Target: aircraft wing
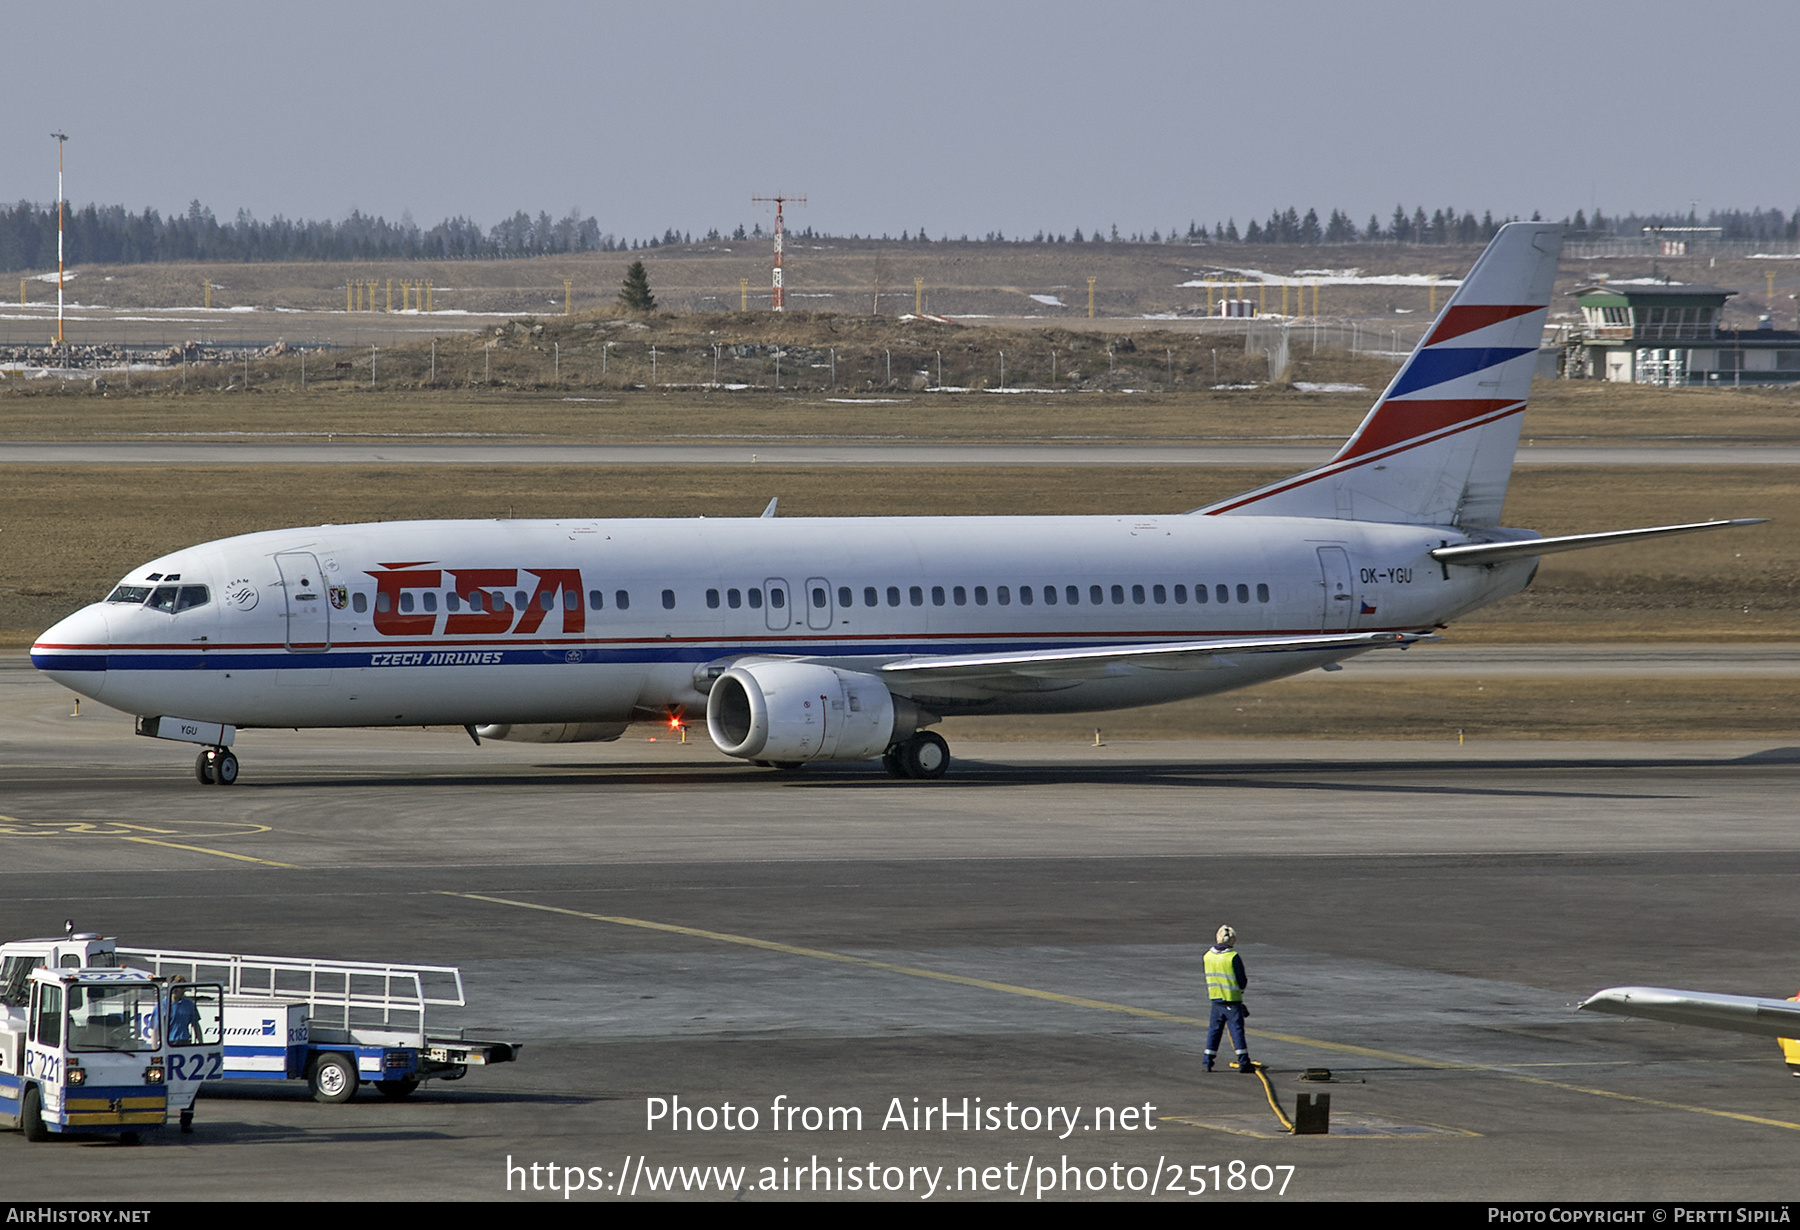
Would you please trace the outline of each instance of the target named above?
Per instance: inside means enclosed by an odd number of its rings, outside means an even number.
[[[1583,1010],[1780,1038],[1800,1037],[1800,1001],[1720,994],[1641,986],[1627,986],[1600,990],[1578,1007]]]
[[[1232,667],[1242,656],[1276,652],[1335,652],[1346,655],[1386,647],[1404,647],[1425,638],[1425,634],[1380,632],[1172,642],[997,653],[914,657],[887,662],[875,672],[900,694],[951,686],[993,692],[1054,690],[1081,682],[1122,674],[1131,668],[1190,671]]]

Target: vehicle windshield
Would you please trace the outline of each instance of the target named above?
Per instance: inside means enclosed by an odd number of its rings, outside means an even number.
[[[29,998],[29,973],[42,962],[35,956],[7,956],[0,968],[0,1002],[15,1007],[25,1007]]]
[[[155,1049],[154,1031],[156,1027],[158,996],[155,986],[141,983],[97,984],[76,983],[69,986],[68,1047],[73,1052],[129,1052]]]

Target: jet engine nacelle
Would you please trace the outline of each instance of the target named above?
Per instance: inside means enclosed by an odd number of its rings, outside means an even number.
[[[893,696],[883,681],[873,675],[810,663],[770,661],[729,668],[713,682],[708,695],[707,720],[708,733],[722,752],[739,758],[786,762],[866,759],[882,755],[889,746],[910,736],[919,724],[919,710],[907,699]]]
[[[529,724],[493,724],[478,726],[475,733],[483,739],[537,743],[560,743],[614,741],[621,737],[626,728],[626,723],[590,723]]]

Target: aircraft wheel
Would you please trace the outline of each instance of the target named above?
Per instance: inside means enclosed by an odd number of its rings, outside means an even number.
[[[398,1100],[409,1096],[418,1088],[420,1083],[417,1079],[408,1078],[397,1080],[377,1081],[376,1086],[379,1092],[387,1098]]]
[[[219,753],[214,768],[218,784],[228,786],[235,784],[238,777],[239,766],[238,761],[233,753],[227,750]]]
[[[35,1084],[27,1087],[23,1095],[20,1117],[20,1124],[26,1140],[30,1142],[43,1142],[48,1140],[51,1134],[43,1121],[40,1089]]]
[[[905,764],[901,745],[895,745],[890,747],[882,754],[881,761],[883,767],[889,775],[898,778],[904,778],[908,776]]]
[[[197,781],[203,785],[215,784],[215,778],[212,760],[213,753],[209,750],[200,752],[195,762],[194,770]]]
[[[346,1102],[355,1094],[359,1082],[357,1074],[349,1059],[339,1053],[327,1053],[319,1057],[314,1066],[310,1081],[312,1094],[316,1101],[329,1104]]]
[[[950,760],[947,742],[934,732],[922,731],[917,733],[901,747],[901,762],[909,777],[926,780],[941,778],[947,770]]]

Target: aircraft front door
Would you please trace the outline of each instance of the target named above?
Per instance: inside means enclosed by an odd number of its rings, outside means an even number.
[[[830,584],[826,578],[812,577],[806,581],[806,622],[808,627],[815,630],[830,630],[833,624],[833,611]]]
[[[1319,548],[1317,552],[1322,572],[1323,609],[1322,614],[1322,630],[1328,632],[1350,630],[1355,612],[1354,577],[1346,550],[1341,547],[1330,546]]]
[[[285,552],[273,556],[283,585],[287,629],[286,646],[292,653],[325,653],[330,647],[330,603],[318,559],[311,552]]]

